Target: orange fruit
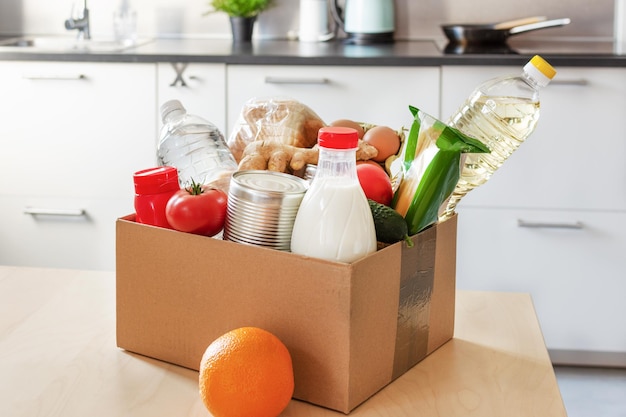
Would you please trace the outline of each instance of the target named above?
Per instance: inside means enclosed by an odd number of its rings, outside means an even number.
[[[287,348],[274,334],[256,327],[243,327],[228,332],[215,340],[208,346],[202,358],[199,373],[199,387],[200,395],[206,407],[214,417],[276,417],[286,408],[293,394],[294,388],[294,380],[291,356]]]

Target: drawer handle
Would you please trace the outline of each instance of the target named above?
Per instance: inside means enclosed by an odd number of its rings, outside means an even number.
[[[52,216],[56,216],[77,217],[86,216],[86,209],[55,209],[45,208],[31,207],[27,207],[22,211],[26,214],[34,216],[41,215]]]
[[[579,221],[578,222],[570,223],[545,222],[531,222],[520,219],[518,219],[518,227],[529,228],[546,228],[569,229],[583,229],[583,223]]]
[[[305,78],[283,77],[278,77],[269,76],[265,77],[265,84],[315,84],[319,85],[328,84],[329,80],[326,78]]]
[[[67,81],[73,81],[86,80],[87,76],[83,74],[79,74],[75,75],[24,75],[23,77],[24,79],[37,81],[40,80],[45,80],[43,81],[49,80],[56,81],[54,80]]]
[[[552,85],[571,86],[586,86],[590,84],[590,82],[586,79],[583,78],[579,79],[575,79],[553,80],[549,83]]]
[[[169,85],[172,87],[176,87],[179,83],[181,87],[186,87],[187,85],[183,77],[183,74],[186,69],[188,65],[188,63],[171,63],[172,66],[175,72],[175,77],[174,81]]]

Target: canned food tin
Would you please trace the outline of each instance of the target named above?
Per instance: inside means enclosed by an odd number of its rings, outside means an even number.
[[[290,251],[291,235],[294,221],[300,204],[308,188],[308,183],[302,179],[292,175],[270,171],[250,170],[233,173],[230,184],[226,218],[223,239],[246,244],[262,246],[285,251]]]

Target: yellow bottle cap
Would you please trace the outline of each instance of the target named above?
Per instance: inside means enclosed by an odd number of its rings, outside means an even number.
[[[546,61],[539,55],[535,55],[529,62],[536,68],[545,76],[551,80],[556,74],[556,70]]]

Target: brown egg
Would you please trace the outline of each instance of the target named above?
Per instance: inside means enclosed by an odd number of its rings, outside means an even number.
[[[385,126],[377,126],[370,129],[364,134],[363,139],[365,142],[375,147],[378,151],[378,155],[372,159],[378,162],[384,162],[388,157],[396,154],[399,150],[401,143],[400,137],[399,137],[397,132],[389,127]]]
[[[362,139],[364,134],[364,130],[362,126],[358,123],[354,121],[346,119],[339,119],[332,122],[331,122],[329,126],[354,128],[353,129],[357,130],[359,139]]]

